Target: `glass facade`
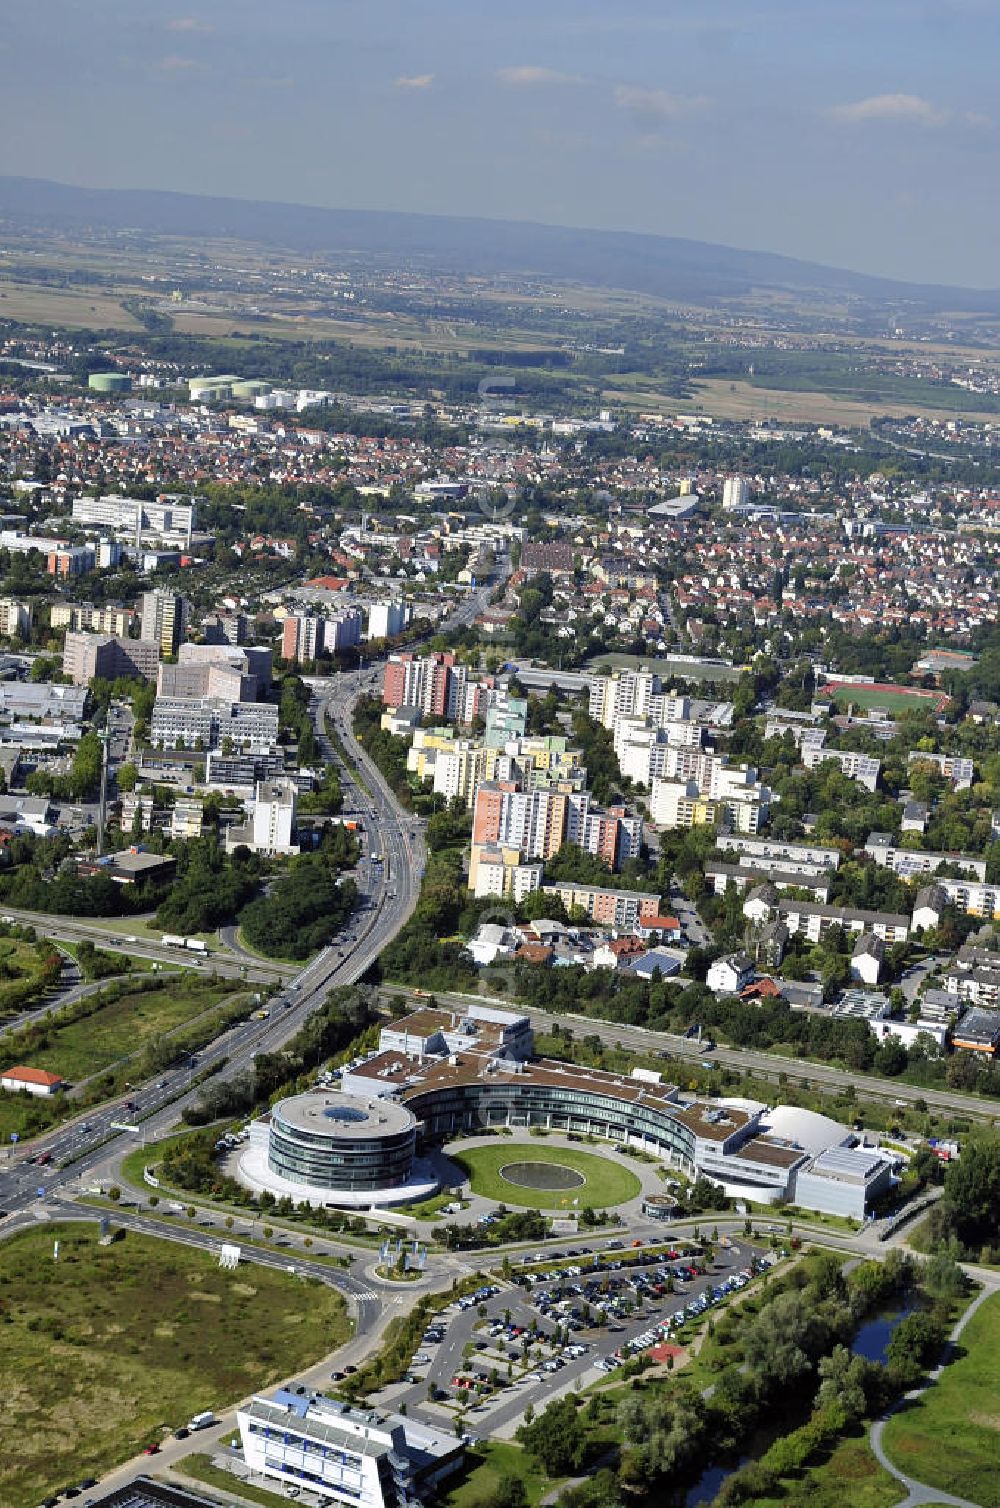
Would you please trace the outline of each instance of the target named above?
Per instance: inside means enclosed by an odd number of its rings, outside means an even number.
[[[407,1097],[406,1103],[431,1134],[444,1135],[483,1126],[540,1127],[591,1134],[621,1142],[637,1138],[658,1153],[694,1162],[695,1138],[692,1131],[661,1107],[624,1100],[594,1090],[524,1081],[514,1078],[430,1090]]]
[[[330,1121],[328,1130],[316,1131],[306,1130],[283,1119],[278,1105],[272,1112],[268,1146],[268,1167],[282,1177],[324,1190],[354,1192],[396,1187],[406,1183],[412,1167],[416,1136],[416,1126],[410,1125],[401,1131],[380,1135],[352,1133],[348,1121]]]

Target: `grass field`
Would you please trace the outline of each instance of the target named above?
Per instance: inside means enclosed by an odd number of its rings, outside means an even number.
[[[961,413],[964,418],[989,420],[995,416],[963,407],[971,396],[956,388],[954,402],[946,393],[923,400],[864,398],[816,391],[770,388],[758,383],[718,378],[693,383],[696,400],[670,400],[672,409],[684,412],[701,411],[718,418],[744,420],[775,418],[789,421],[866,426],[872,417],[902,417],[908,415],[937,418]],[[879,376],[873,373],[871,380],[873,391],[879,387]]]
[[[859,709],[866,710],[872,707],[884,707],[891,713],[924,710],[939,713],[948,705],[950,698],[940,692],[913,688],[895,687],[884,683],[876,686],[846,685],[832,681],[824,684],[819,693],[829,693],[839,708],[845,711],[852,704]]]
[[[891,1508],[900,1502],[903,1494],[899,1483],[879,1465],[869,1449],[866,1435],[842,1439],[823,1461],[793,1477],[783,1479],[778,1491],[771,1495],[753,1498],[754,1508],[786,1508],[792,1504],[808,1504],[810,1508]]]
[[[491,1501],[501,1483],[508,1480],[519,1480],[524,1484],[529,1508],[535,1508],[552,1483],[534,1464],[531,1458],[516,1444],[491,1439],[482,1443],[467,1453],[468,1469],[457,1483],[440,1498],[440,1508],[475,1508],[478,1504]]]
[[[940,1378],[915,1405],[894,1415],[885,1428],[883,1442],[889,1458],[902,1470],[933,1487],[970,1500],[985,1508],[1000,1508],[1000,1326],[1000,1295],[995,1295],[984,1302],[963,1331],[958,1344],[958,1359],[946,1367]]]
[[[0,286],[0,318],[69,328],[137,330],[141,328],[138,322],[123,309],[117,298],[96,289],[79,291],[68,288],[51,288],[41,284],[2,282]]]
[[[125,1090],[127,1081],[138,1073],[154,1072],[164,1060],[141,1055],[148,1049],[156,1049],[169,1031],[178,1032],[171,1040],[173,1051],[195,1050],[222,1030],[226,1016],[246,1005],[248,996],[228,982],[213,981],[190,970],[163,975],[161,987],[143,994],[133,989],[84,1017],[61,1026],[45,1018],[31,1029],[30,1045],[3,1059],[6,1065],[16,1060],[63,1075],[71,1085],[92,1077],[80,1096],[69,1098],[62,1094],[46,1098],[11,1094],[0,1096],[0,1143],[8,1142],[12,1131],[27,1139]],[[119,987],[116,981],[107,981],[106,989]]]
[[[571,1148],[549,1147],[533,1141],[520,1143],[504,1139],[501,1144],[467,1148],[448,1156],[468,1172],[474,1193],[511,1205],[541,1209],[570,1209],[587,1205],[597,1208],[617,1205],[638,1195],[641,1188],[640,1179],[615,1161]],[[502,1167],[520,1162],[558,1165],[582,1175],[584,1182],[567,1189],[532,1189],[509,1182],[501,1172]]]
[[[153,922],[142,918],[132,917],[111,919],[87,918],[87,925],[123,939],[129,936],[160,944],[165,929]],[[192,937],[204,941],[209,951],[225,952],[217,934],[212,932],[186,934]],[[177,949],[178,964],[187,958],[189,966],[193,965],[197,955]]]
[[[48,1043],[31,1053],[31,1065],[58,1073],[73,1084],[144,1048],[153,1038],[169,1033],[217,1004],[234,990],[228,982],[219,983],[191,974],[171,978],[160,988],[144,992],[127,993],[80,1020],[52,1030]]]
[[[210,1254],[131,1233],[105,1249],[97,1245],[97,1225],[69,1224],[21,1233],[4,1244],[0,1301],[4,1321],[0,1373],[4,1407],[0,1414],[0,1499],[7,1508],[33,1508],[44,1496],[85,1475],[98,1475],[203,1409],[218,1409],[312,1362],[344,1341],[350,1330],[342,1298],[324,1285],[249,1265],[234,1274],[221,1272]],[[60,1241],[59,1261],[53,1261],[53,1238]]]

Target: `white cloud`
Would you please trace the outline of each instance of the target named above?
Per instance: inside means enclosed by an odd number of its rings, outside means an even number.
[[[949,118],[948,113],[922,97],[904,93],[892,93],[873,96],[833,107],[828,113],[833,119],[847,123],[862,123],[870,121],[909,122],[926,126],[940,126],[945,124]]]
[[[580,84],[584,81],[578,76],[535,65],[500,68],[496,76],[504,84],[515,87]]]
[[[709,102],[705,96],[679,96],[662,89],[654,89],[631,85],[618,85],[614,92],[615,103],[620,108],[631,112],[648,125],[655,125],[683,118],[706,108]]]
[[[156,65],[159,71],[165,73],[178,73],[197,69],[203,66],[192,59],[177,55],[168,55],[160,59]]]
[[[394,83],[395,87],[405,89],[426,89],[433,83],[434,74],[428,73],[419,75],[401,76],[395,79]]]

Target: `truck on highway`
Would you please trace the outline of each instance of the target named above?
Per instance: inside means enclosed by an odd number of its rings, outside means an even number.
[[[188,950],[201,953],[207,953],[207,945],[202,939],[188,938],[185,941],[185,946]]]
[[[185,948],[185,940],[183,936],[172,934],[162,934],[161,939],[161,944],[166,947],[172,947]]]

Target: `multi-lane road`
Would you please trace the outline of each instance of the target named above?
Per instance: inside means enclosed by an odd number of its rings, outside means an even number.
[[[419,822],[400,807],[384,777],[354,737],[351,714],[359,696],[377,686],[381,668],[372,665],[351,673],[309,681],[313,694],[311,709],[321,747],[328,759],[334,757],[326,727],[335,731],[350,763],[343,776],[347,802],[360,816],[369,839],[377,848],[378,863],[370,850],[359,872],[359,905],[338,938],[290,979],[286,972],[246,956],[214,952],[203,964],[225,974],[275,983],[284,974],[284,983],[265,1020],[254,1019],[235,1025],[198,1053],[197,1060],[178,1063],[121,1099],[91,1111],[24,1146],[7,1147],[0,1156],[0,1208],[6,1215],[0,1234],[16,1227],[21,1212],[43,1213],[52,1200],[68,1193],[84,1175],[112,1171],[138,1140],[155,1141],[172,1129],[201,1091],[192,1079],[209,1068],[217,1069],[217,1078],[235,1077],[251,1070],[256,1054],[280,1050],[335,987],[356,985],[405,923],[416,905],[426,859]],[[87,923],[11,909],[13,919],[33,924],[55,940],[111,941],[107,930]],[[200,960],[130,936],[128,951],[161,962],[197,964]],[[466,598],[449,621],[457,627],[472,620],[490,593],[488,585]]]

